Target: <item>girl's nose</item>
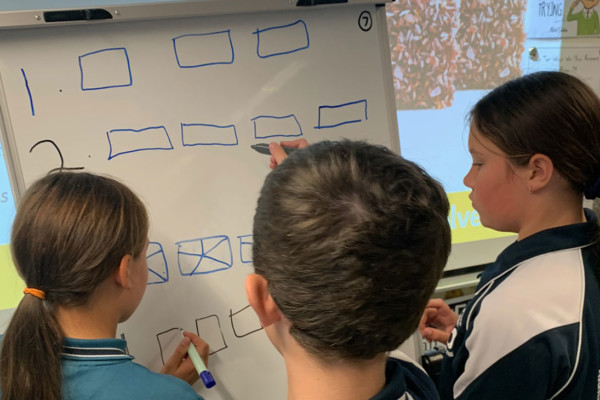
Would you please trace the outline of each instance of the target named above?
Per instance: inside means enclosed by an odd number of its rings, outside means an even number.
[[[463,184],[469,188],[473,189],[472,188],[472,184],[471,186],[472,179],[471,177],[472,167],[468,172],[463,179]]]

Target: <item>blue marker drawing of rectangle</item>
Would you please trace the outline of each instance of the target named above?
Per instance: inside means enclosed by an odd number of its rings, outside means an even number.
[[[109,143],[109,160],[119,155],[136,152],[150,150],[171,150],[174,148],[164,125],[163,126],[149,127],[138,130],[132,129],[115,129],[107,132],[107,136]]]
[[[181,136],[183,146],[214,145],[229,146],[234,146],[238,144],[237,132],[234,125],[218,125],[195,123],[189,124],[181,123]]]
[[[247,264],[252,262],[252,255],[253,235],[242,235],[238,237],[240,244],[240,256],[241,262]]]
[[[276,117],[278,116],[259,116],[252,119],[254,123],[254,135],[256,139],[262,139],[276,137],[297,137],[303,135],[302,129],[295,115],[291,114],[286,116]]]
[[[314,127],[317,129],[333,128],[342,125],[361,122],[368,119],[367,112],[367,101],[365,100],[356,101],[332,106],[331,105],[319,106],[318,117],[318,125]]]
[[[132,86],[132,77],[129,59],[126,49],[122,48],[109,48],[96,51],[79,56],[79,65],[81,77],[81,88],[83,91]]]
[[[310,42],[308,30],[305,21],[299,20],[295,22],[287,25],[270,27],[265,29],[257,29],[254,33],[257,37],[257,53],[260,58],[265,58],[292,53],[310,48]]]
[[[168,268],[164,251],[161,244],[157,242],[150,242],[146,254],[146,259],[149,271],[147,285],[165,283],[169,281],[169,277]]]
[[[224,31],[199,34],[188,34],[179,36],[172,39],[176,59],[177,63],[180,68],[194,68],[220,64],[232,64],[235,58],[233,46],[229,29]]]
[[[178,262],[181,275],[187,276],[211,273],[231,268],[233,264],[231,245],[228,237],[223,235],[194,239],[177,242],[178,248]]]

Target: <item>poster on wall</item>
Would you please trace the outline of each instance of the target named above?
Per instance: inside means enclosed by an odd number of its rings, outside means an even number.
[[[529,38],[560,38],[583,37],[595,37],[600,36],[600,23],[598,12],[600,8],[599,4],[600,0],[535,0],[529,2],[526,14],[526,33]]]

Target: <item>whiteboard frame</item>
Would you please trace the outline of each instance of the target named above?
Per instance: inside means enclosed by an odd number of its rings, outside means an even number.
[[[16,208],[25,190],[25,185],[21,166],[19,159],[11,123],[10,122],[10,115],[1,76],[0,77],[0,142],[2,145],[3,156],[6,167],[13,196],[14,203]]]
[[[0,12],[0,29],[13,28],[54,26],[84,24],[111,23],[138,20],[173,18],[230,14],[299,10],[317,7],[320,9],[324,7],[343,7],[361,4],[371,4],[382,5],[387,2],[393,2],[393,0],[348,0],[344,3],[326,4],[315,6],[297,6],[296,0],[195,0],[193,1],[185,1],[143,4],[129,4],[92,7],[54,8],[31,10]],[[44,22],[43,11],[61,11],[91,9],[102,8],[112,14],[112,19],[92,21]]]

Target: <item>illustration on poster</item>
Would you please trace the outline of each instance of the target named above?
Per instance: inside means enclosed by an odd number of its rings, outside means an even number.
[[[574,0],[570,7],[566,19],[568,21],[577,21],[577,36],[590,35],[596,35],[600,34],[600,23],[597,11],[593,8],[598,5],[600,0]],[[581,1],[584,8],[575,13],[572,12]]]

